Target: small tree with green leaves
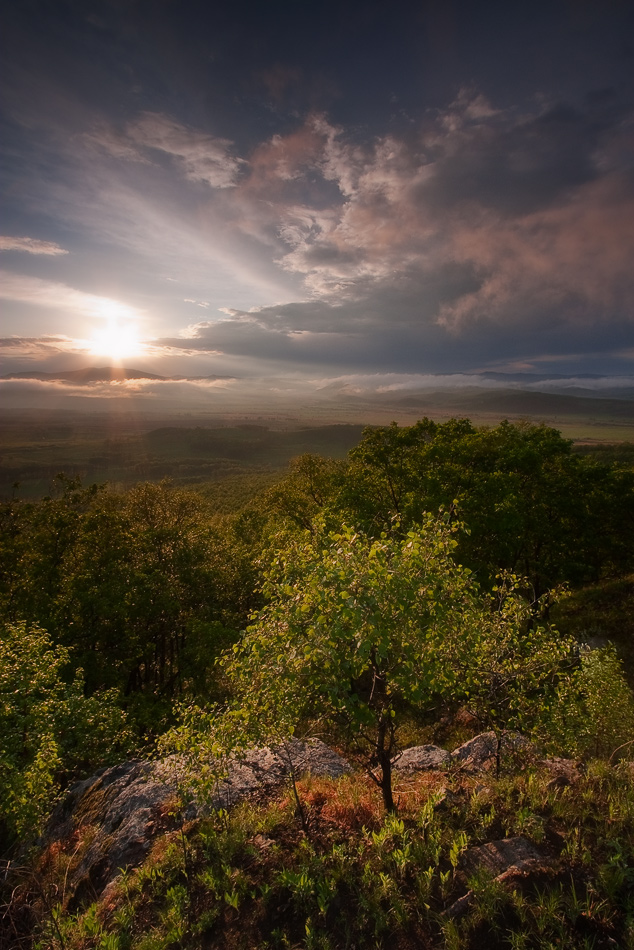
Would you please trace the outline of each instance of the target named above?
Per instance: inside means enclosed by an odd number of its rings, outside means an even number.
[[[536,623],[534,619],[535,604],[530,604],[517,595],[516,589],[522,582],[512,575],[502,576],[494,589],[485,625],[464,637],[465,650],[457,655],[457,669],[464,705],[476,718],[482,728],[492,730],[497,738],[497,769],[499,773],[501,743],[504,732],[509,729],[529,733],[538,728],[543,733],[544,724],[552,722],[553,711],[559,703],[559,694],[573,678],[576,664],[575,648],[572,640],[562,635],[550,625]]]
[[[628,750],[627,754],[631,757],[631,743],[634,739],[634,696],[624,677],[622,664],[617,655],[614,647],[610,645],[601,649],[582,651],[573,673],[560,684],[550,718],[550,742],[556,735],[560,750],[575,756],[609,758],[623,746]]]
[[[553,650],[554,634],[542,628],[533,629],[520,650],[520,633],[528,631],[521,602],[509,591],[500,610],[483,601],[469,573],[450,557],[457,541],[447,522],[426,515],[421,527],[397,538],[385,534],[374,541],[351,529],[292,540],[274,560],[265,580],[264,592],[268,602],[224,666],[234,686],[236,702],[228,717],[259,741],[280,740],[308,727],[338,728],[381,790],[386,809],[394,810],[391,761],[398,747],[398,729],[408,711],[432,711],[446,701],[459,701],[476,692],[501,711],[521,705],[522,682],[537,690],[560,660],[561,650]],[[504,634],[503,654],[495,657],[489,642]],[[530,660],[539,646],[539,664]]]
[[[8,845],[14,838],[37,831],[51,805],[61,778],[65,780],[93,768],[115,761],[131,747],[124,713],[116,706],[116,690],[111,690],[85,698],[83,677],[80,669],[71,682],[65,682],[64,673],[69,668],[69,653],[65,648],[53,645],[49,634],[39,626],[22,623],[5,625],[0,631],[0,808],[4,826],[1,830]]]

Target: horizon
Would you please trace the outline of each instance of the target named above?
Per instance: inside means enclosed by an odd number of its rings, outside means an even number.
[[[0,108],[4,231],[0,238],[0,298],[3,302],[2,374],[59,373],[106,365],[142,368],[160,377],[209,378],[208,392],[185,385],[165,397],[149,387],[120,386],[115,398],[138,408],[166,399],[213,408],[234,393],[240,403],[280,405],[315,398],[416,391],[444,378],[484,387],[485,373],[596,380],[595,389],[627,389],[634,372],[634,87],[633,52],[623,38],[634,34],[634,8],[590,2],[578,11],[563,1],[510,8],[500,2],[398,2],[387,10],[379,3],[322,4],[316,11],[277,1],[266,8],[246,2],[213,11],[200,0],[185,0],[177,9],[167,0],[121,5],[109,0],[28,0],[5,10]],[[2,378],[1,389],[10,406],[112,402],[112,390],[74,395],[69,386],[32,387]]]
[[[232,425],[249,422],[280,427],[341,424],[384,425],[393,422],[408,426],[424,416],[440,421],[455,417],[468,417],[477,425],[493,425],[505,419],[516,422],[542,422],[577,440],[634,442],[634,375],[615,377],[592,374],[565,375],[554,373],[502,372],[427,374],[381,373],[320,378],[310,377],[163,376],[134,367],[112,363],[50,373],[36,370],[0,376],[0,385],[5,415],[11,429],[19,419],[33,423],[32,412],[53,425],[63,417],[101,417],[111,429],[131,423],[139,430],[158,425]]]

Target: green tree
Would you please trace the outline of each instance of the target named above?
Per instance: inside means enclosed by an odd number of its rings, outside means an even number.
[[[482,600],[469,572],[452,559],[457,535],[446,523],[427,516],[421,527],[400,538],[386,535],[374,540],[350,529],[295,539],[276,557],[263,585],[268,602],[224,666],[235,691],[235,704],[226,719],[259,741],[281,740],[301,729],[336,729],[366,766],[369,774],[380,788],[386,810],[394,809],[391,761],[398,747],[398,730],[407,713],[438,710],[442,703],[459,701],[477,695],[496,708],[498,721],[518,715],[523,688],[530,685],[531,698],[548,686],[550,674],[566,651],[552,630],[534,626],[527,639],[527,608],[510,591],[496,610]],[[497,655],[490,644],[495,637],[504,639]]]
[[[366,430],[360,444],[350,452],[350,468],[330,506],[339,510],[341,518],[358,525],[374,536],[387,529],[396,514],[404,527],[417,524],[425,511],[457,510],[459,519],[468,529],[460,534],[456,557],[473,570],[481,583],[491,588],[500,572],[512,572],[528,580],[535,600],[560,583],[581,584],[598,579],[605,572],[628,570],[634,556],[634,474],[573,455],[571,442],[546,425],[503,422],[497,426],[476,428],[467,419],[453,419],[441,425],[425,418],[411,427],[389,426]]]
[[[583,649],[572,675],[564,680],[559,686],[548,724],[550,734],[547,738],[553,745],[553,737],[557,738],[558,750],[574,756],[608,758],[622,745],[631,741],[634,735],[634,697],[624,677],[622,665],[613,646],[593,650]]]
[[[114,762],[131,748],[125,715],[116,705],[116,690],[85,698],[82,671],[78,671],[70,683],[65,680],[69,665],[69,651],[52,644],[49,634],[38,626],[21,623],[0,629],[0,808],[4,823],[4,837],[9,840],[37,830],[48,810],[60,783],[90,769]]]
[[[457,653],[456,660],[461,702],[478,721],[482,729],[493,730],[497,739],[497,769],[500,770],[500,753],[503,736],[507,730],[517,730],[524,734],[535,733],[537,738],[543,738],[545,723],[552,724],[553,711],[559,703],[560,692],[572,681],[576,667],[576,648],[574,642],[549,625],[534,623],[535,606],[517,595],[518,578],[506,575],[493,590],[485,625],[480,624],[479,633],[463,636],[465,650]]]
[[[5,531],[1,540],[0,600],[3,616],[9,622],[41,623],[55,642],[69,649],[72,665],[83,668],[88,692],[117,687],[140,726],[154,731],[169,716],[174,697],[208,688],[216,656],[227,644],[232,626],[234,638],[254,605],[250,597],[254,584],[245,542],[241,544],[228,527],[217,520],[196,493],[178,490],[169,484],[142,484],[123,494],[95,488],[81,490],[76,482],[65,482],[61,494],[38,503],[11,502],[0,511]]]
[[[58,592],[64,577],[66,561],[75,546],[80,527],[86,514],[99,504],[103,490],[95,486],[85,489],[80,488],[78,479],[70,479],[63,475],[59,475],[54,479],[54,491],[40,502],[11,501],[0,507],[0,608],[4,619],[11,621],[25,620],[29,621],[44,620],[54,629]]]
[[[301,529],[312,531],[315,519],[326,511],[333,502],[347,477],[347,466],[345,462],[307,453],[291,460],[287,477],[267,491],[264,499],[268,508],[273,511],[278,521],[280,516]],[[334,515],[337,520],[336,504]]]

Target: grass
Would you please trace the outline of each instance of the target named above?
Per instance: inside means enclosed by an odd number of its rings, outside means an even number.
[[[159,838],[141,868],[124,873],[99,901],[75,907],[65,897],[61,883],[82,852],[57,856],[37,885],[49,895],[47,902],[34,900],[33,876],[24,875],[5,911],[5,923],[29,902],[35,917],[25,931],[14,936],[14,946],[23,950],[203,950],[260,950],[286,948],[333,950],[372,948],[450,948],[468,950],[515,948],[634,948],[634,787],[630,769],[596,762],[576,785],[562,788],[549,785],[550,774],[533,767],[500,778],[428,772],[400,780],[398,815],[384,816],[373,786],[361,775],[334,780],[312,778],[300,782],[299,789],[309,820],[308,835],[301,831],[291,794],[282,794],[265,803],[243,803],[229,815],[221,813]],[[462,859],[467,848],[518,833],[530,838],[545,856],[544,867],[532,874],[519,873],[503,884],[481,870],[466,876]],[[469,891],[468,912],[456,917],[446,911]]]

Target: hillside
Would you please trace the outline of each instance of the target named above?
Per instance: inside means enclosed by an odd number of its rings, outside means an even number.
[[[398,779],[399,815],[382,815],[368,779],[357,773],[336,777],[306,775],[296,784],[302,823],[291,790],[265,783],[228,811],[197,817],[178,811],[170,788],[136,767],[113,769],[79,787],[60,807],[50,824],[45,847],[10,877],[14,890],[2,919],[3,947],[43,946],[76,950],[105,947],[254,949],[264,947],[413,948],[602,947],[631,947],[632,844],[634,832],[634,793],[631,762],[617,767],[540,758],[527,748],[505,757],[503,772],[497,777],[480,738],[461,745],[443,767],[431,767],[433,746],[422,746],[423,755],[404,756]]]
[[[295,456],[284,472],[257,467],[215,483],[203,480],[195,489],[145,480],[126,488],[83,484],[75,474],[59,474],[43,499],[12,498],[0,504],[0,840],[2,862],[0,942],[15,950],[149,950],[153,948],[379,948],[634,947],[634,797],[632,764],[634,725],[634,471],[628,446],[583,453],[549,426],[505,421],[489,429],[459,417],[440,423],[425,417],[414,425],[365,428],[271,429],[252,423],[230,428],[161,425],[140,434],[148,456],[186,460],[192,451],[230,461]]]

